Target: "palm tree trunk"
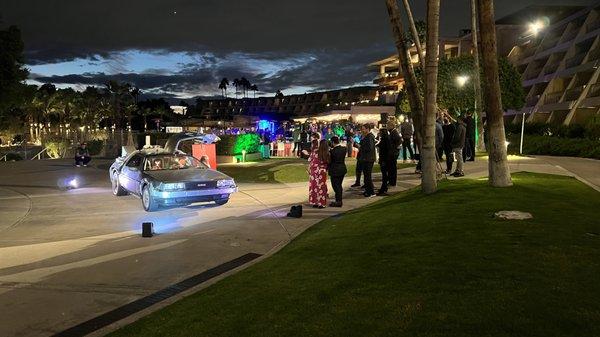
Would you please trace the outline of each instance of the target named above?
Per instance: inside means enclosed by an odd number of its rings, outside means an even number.
[[[410,5],[408,0],[403,0],[404,7],[406,11],[411,31],[413,38],[417,51],[420,64],[424,70],[425,64],[425,56],[423,52],[422,47],[418,33],[412,13]]]
[[[483,81],[485,88],[483,91],[485,95],[485,108],[488,127],[489,179],[489,183],[495,187],[504,187],[512,185],[510,173],[507,158],[507,151],[503,115],[500,92],[499,75],[498,66],[493,0],[477,0],[478,6],[478,15],[481,39],[481,48],[483,71]]]
[[[404,30],[401,20],[399,8],[396,0],[386,0],[386,5],[391,24],[396,47],[398,51],[399,61],[403,76],[405,80],[406,91],[408,95],[408,99],[411,110],[411,117],[412,117],[416,135],[418,139],[421,139],[423,113],[423,103],[421,99],[416,78],[412,64],[410,60],[410,55],[407,47]]]
[[[482,151],[485,149],[484,134],[484,130],[482,118],[482,106],[481,87],[480,76],[479,53],[477,19],[477,9],[476,0],[471,0],[471,26],[474,63],[474,70],[473,79],[474,87],[475,105],[474,110],[477,126],[478,139],[476,139],[477,149]]]
[[[426,91],[424,125],[424,137],[422,143],[421,159],[422,171],[422,189],[424,193],[429,194],[434,193],[437,189],[436,159],[435,146],[435,123],[437,111],[437,87],[438,65],[439,41],[439,22],[440,0],[427,0],[427,25],[425,82]]]

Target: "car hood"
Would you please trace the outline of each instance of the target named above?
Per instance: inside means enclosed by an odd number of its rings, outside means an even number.
[[[151,178],[156,181],[163,182],[175,182],[198,181],[210,181],[222,179],[232,179],[232,178],[218,171],[210,169],[184,169],[180,170],[172,170],[150,171],[146,171],[145,174]]]

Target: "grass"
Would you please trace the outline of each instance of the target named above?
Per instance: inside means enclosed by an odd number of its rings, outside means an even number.
[[[600,194],[569,177],[522,173],[514,175],[514,187],[494,190],[483,180],[457,180],[443,183],[438,193],[426,197],[416,190],[390,197],[366,207],[320,222],[272,257],[117,331],[110,336],[475,336],[600,336],[600,222],[598,218]],[[493,213],[500,210],[518,210],[531,212],[535,219],[522,221],[502,221],[493,218]]]
[[[270,159],[258,162],[243,164],[245,165],[224,165],[217,167],[220,171],[234,178],[236,182],[247,183],[289,183],[304,182],[308,181],[308,164],[307,160],[299,159]],[[348,176],[355,176],[356,160],[352,159],[347,159]],[[398,163],[399,168],[414,166],[413,164],[406,164]],[[374,165],[374,172],[380,172],[379,165]]]

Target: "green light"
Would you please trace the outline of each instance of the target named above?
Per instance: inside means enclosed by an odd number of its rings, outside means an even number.
[[[260,142],[260,138],[257,134],[251,133],[246,134],[241,134],[237,136],[233,149],[233,153],[237,155],[238,154],[242,154],[242,151],[245,151],[247,153],[255,153],[259,151]]]

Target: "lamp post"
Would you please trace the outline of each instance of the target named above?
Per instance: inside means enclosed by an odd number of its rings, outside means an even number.
[[[475,123],[475,137],[476,143],[479,138],[477,120],[478,122],[477,113],[477,99],[478,98],[474,97],[474,114],[473,118]],[[458,75],[455,80],[459,88],[463,88],[466,85],[470,78],[468,75]],[[477,84],[473,82],[474,86]]]

